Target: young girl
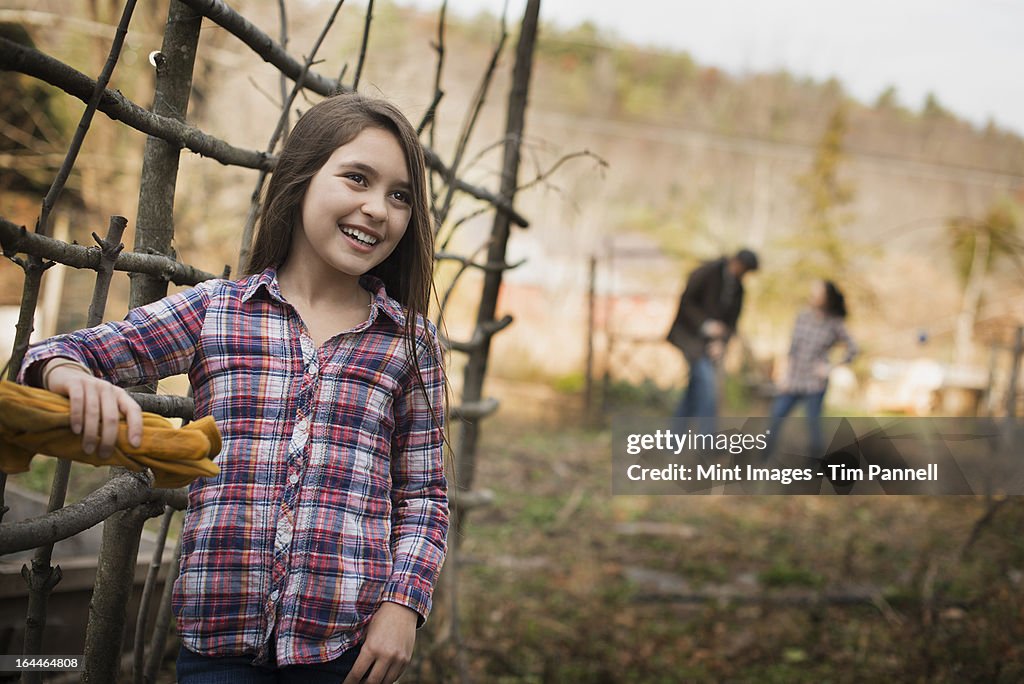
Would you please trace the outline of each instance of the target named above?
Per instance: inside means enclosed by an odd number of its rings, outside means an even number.
[[[267,190],[247,277],[238,281],[215,280],[128,313],[126,320],[56,337],[29,350],[21,379],[70,397],[72,430],[81,434],[85,451],[109,454],[123,413],[130,441],[140,440],[140,408],[119,386],[135,386],[187,371],[193,386],[196,416],[213,415],[223,435],[219,475],[192,483],[183,529],[181,565],[172,600],[183,645],[178,661],[179,682],[394,682],[410,659],[417,627],[425,621],[446,547],[448,511],[442,460],[443,372],[435,328],[424,316],[431,287],[433,236],[427,211],[423,154],[413,127],[392,104],[356,95],[339,95],[315,105],[299,120],[289,136]]]
[[[845,356],[842,363],[849,363],[859,352],[844,324],[847,311],[843,294],[832,281],[815,281],[811,290],[809,306],[799,314],[794,327],[788,358],[787,372],[771,411],[771,434],[773,443],[785,418],[798,403],[803,402],[805,406],[810,440],[808,456],[822,459],[825,449],[820,422],[824,396],[832,367],[829,361],[829,351],[838,344],[845,345]]]

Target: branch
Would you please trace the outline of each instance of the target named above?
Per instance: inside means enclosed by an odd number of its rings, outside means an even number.
[[[430,127],[429,142],[432,147],[435,141],[435,128],[434,124],[437,106],[444,94],[441,86],[445,57],[445,31],[448,0],[443,0],[439,13],[437,32],[437,41],[433,45],[437,55],[434,82],[434,95],[431,103],[424,115],[417,130],[419,134],[429,125]]]
[[[362,37],[360,51],[353,80],[352,90],[355,92],[358,88],[365,61],[373,15],[373,10],[374,0],[368,0],[366,9],[364,29]]]
[[[43,200],[40,214],[36,227],[36,232],[45,235],[47,231],[49,216],[65,185],[80,151],[96,110],[118,60],[137,0],[128,0],[125,5],[105,63],[74,134],[63,162],[46,195]]]
[[[475,198],[488,202],[500,211],[507,214],[512,222],[521,227],[525,228],[529,227],[529,221],[516,211],[510,202],[489,191],[470,184],[454,176],[453,171],[446,166],[430,148],[424,147],[426,165],[439,174],[446,183],[456,190],[464,192]]]
[[[76,268],[86,268],[98,271],[101,267],[102,251],[99,247],[87,247],[28,232],[25,228],[0,217],[0,241],[4,255],[10,257],[19,252],[29,254]],[[114,263],[114,270],[143,273],[152,276],[162,278],[177,285],[194,285],[218,277],[189,265],[180,263],[162,255],[142,254],[134,252],[122,252]]]
[[[261,57],[302,86],[324,96],[351,91],[339,81],[335,81],[308,71],[302,76],[303,65],[289,54],[267,34],[255,26],[220,0],[181,0],[186,4],[210,19],[237,37]],[[456,189],[488,202],[509,215],[513,222],[524,228],[530,224],[513,209],[510,203],[501,200],[493,193],[458,180],[433,150],[425,146],[424,150],[428,166],[439,174]]]
[[[286,5],[285,0],[278,0],[278,4],[280,28],[280,45],[286,50],[288,43],[288,23]],[[282,72],[279,76],[280,100],[282,103],[286,100],[288,91],[287,84],[287,78]],[[288,113],[286,110],[283,115],[285,133],[290,129],[290,122]]]
[[[281,72],[300,85],[324,96],[330,96],[347,90],[339,82],[308,71],[303,73],[302,64],[288,54],[286,50],[268,35],[220,0],[181,0],[184,4],[208,18],[232,34],[244,43],[265,61],[271,64]]]
[[[563,165],[571,160],[582,157],[588,157],[593,159],[600,168],[606,169],[610,166],[607,161],[598,155],[588,150],[584,150],[571,153],[564,155],[558,159],[549,167],[543,171],[539,171],[534,178],[517,188],[517,192],[521,192],[547,180],[552,175]]]
[[[159,573],[163,565],[163,556],[170,524],[172,520],[174,511],[169,507],[165,507],[152,558],[145,581],[136,618],[132,659],[132,678],[134,684],[143,684],[145,635],[149,614],[149,609],[156,586]]]
[[[177,120],[151,113],[128,99],[119,92],[106,89],[97,108],[113,120],[122,122],[139,131],[162,139],[224,164],[247,168],[272,170],[276,161],[275,157],[259,151],[237,148],[222,140]],[[26,74],[50,84],[85,102],[90,98],[96,84],[87,76],[60,61],[41,52],[0,37],[0,70],[8,70]],[[458,179],[433,150],[424,146],[426,164],[457,190],[490,204],[509,216],[510,220],[524,228],[529,226],[529,222],[515,210],[509,201],[499,198],[495,193]]]
[[[191,150],[196,153],[216,160],[223,164],[258,169],[273,167],[274,160],[263,153],[238,148],[175,119],[154,114],[133,103],[119,92],[105,89],[97,108],[113,120],[120,121],[137,130]],[[87,103],[95,88],[95,82],[87,76],[58,60],[37,50],[20,45],[4,38],[0,38],[0,70],[14,71],[28,75],[50,84]]]
[[[463,342],[458,342],[451,340],[445,335],[441,335],[441,343],[449,349],[465,353],[469,353],[487,343],[492,336],[510,325],[513,321],[513,316],[507,315],[501,319],[496,321],[488,321],[477,325],[470,340]]]
[[[150,485],[151,476],[142,472],[123,475],[110,480],[78,502],[52,512],[26,520],[0,526],[0,555],[22,551],[66,539],[92,527],[101,522],[115,512],[129,509],[141,504],[161,503],[181,511],[187,506],[187,489],[152,489]]]
[[[460,263],[460,267],[448,284],[440,303],[438,314],[438,324],[447,309],[449,301],[459,281],[466,272],[472,268],[480,270],[486,273],[500,272],[516,268],[525,263],[525,258],[511,264],[504,262],[489,262],[481,264],[475,260],[478,253],[489,247],[490,241],[486,241],[475,252],[468,256],[460,255],[443,251],[435,253],[435,259],[439,261],[455,261]]]
[[[498,399],[492,397],[488,397],[479,401],[463,403],[450,409],[450,416],[452,420],[463,420],[472,422],[477,421],[492,414],[498,410],[500,403]]]
[[[453,504],[461,511],[467,511],[478,508],[490,506],[494,504],[496,498],[493,490],[487,489],[476,490],[455,491],[451,498]]]
[[[982,532],[992,521],[999,510],[1009,500],[1006,498],[997,498],[989,501],[986,509],[983,515],[975,522],[969,535],[961,548],[960,553],[961,560],[966,559],[969,555],[974,545],[980,536]]]
[[[473,105],[465,121],[456,146],[456,151],[451,166],[450,175],[455,176],[461,163],[479,115],[486,100],[498,61],[508,35],[505,22],[503,17],[501,24],[501,33],[475,95]],[[456,188],[450,181],[449,186],[441,206],[438,210],[436,218],[437,222],[436,230],[440,230],[440,226],[444,223],[451,208]]]
[[[91,327],[101,324],[107,303],[111,278],[118,255],[123,251],[122,237],[127,225],[127,219],[122,216],[111,216],[106,238],[102,239],[94,232],[93,237],[99,247],[101,256],[92,298],[88,311],[86,327]]]
[[[168,418],[180,418],[186,421],[194,420],[194,404],[192,398],[174,395],[158,395],[145,392],[129,392],[130,396],[137,402],[144,411],[158,414]]]
[[[435,254],[435,259],[439,261],[456,261],[468,268],[475,268],[487,272],[493,272],[509,270],[516,268],[526,262],[524,259],[511,264],[504,262],[490,262],[482,264],[473,261],[472,258],[448,252],[439,252]]]
[[[243,228],[239,253],[238,269],[241,270],[247,267],[251,251],[252,238],[259,211],[261,193],[269,171],[261,170],[251,196],[249,211]],[[290,109],[301,89],[298,81],[287,96],[282,95],[281,112],[266,149],[268,155],[272,154],[280,138],[285,135],[289,124],[289,115]],[[316,55],[345,0],[339,0],[322,29],[302,67],[300,78],[306,74],[313,63]],[[282,4],[282,26],[284,26],[284,10]],[[284,88],[284,81],[282,77],[282,91]]]

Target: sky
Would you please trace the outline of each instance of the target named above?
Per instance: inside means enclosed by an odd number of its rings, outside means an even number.
[[[541,0],[541,21],[567,28],[588,20],[639,46],[687,50],[698,62],[736,73],[770,71],[783,68],[796,75],[826,79],[837,76],[848,93],[869,104],[890,85],[895,86],[900,103],[917,110],[931,91],[944,107],[980,126],[991,120],[1024,136],[1024,0]],[[484,9],[500,15],[505,0],[449,0],[449,12],[471,17]],[[436,10],[441,0],[400,0],[400,4]],[[508,0],[510,20],[517,21],[525,6],[525,0]]]

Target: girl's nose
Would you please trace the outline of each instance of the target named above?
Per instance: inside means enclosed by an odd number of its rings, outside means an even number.
[[[371,193],[362,206],[362,211],[368,216],[378,221],[383,221],[387,216],[387,211],[385,198],[375,193]]]

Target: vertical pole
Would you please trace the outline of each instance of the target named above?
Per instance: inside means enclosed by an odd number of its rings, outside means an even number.
[[[1013,348],[1013,352],[1010,376],[1008,382],[1006,402],[1006,416],[1011,419],[1016,417],[1017,395],[1018,380],[1020,375],[1022,354],[1024,354],[1024,326],[1020,326],[1016,330],[1015,340]]]
[[[994,415],[995,403],[995,395],[996,377],[998,361],[998,348],[996,344],[991,344],[989,352],[989,361],[988,376],[984,398],[984,402],[983,407],[984,415],[990,417]]]
[[[607,264],[605,281],[606,285],[604,326],[605,334],[605,361],[602,386],[602,413],[606,416],[610,408],[609,401],[612,379],[611,371],[614,349],[614,334],[613,323],[615,298],[616,294],[614,275],[615,254],[613,241],[611,239],[606,243],[607,251],[606,264]]]
[[[528,0],[520,30],[507,113],[502,174],[499,197],[510,202],[514,197],[517,189],[521,142],[525,125],[525,116],[534,47],[537,33],[540,0]],[[456,464],[460,489],[470,489],[474,477],[479,427],[477,419],[470,419],[463,424],[456,457]],[[468,404],[480,401],[489,358],[490,342],[489,337],[471,352],[464,372],[463,401]],[[501,268],[486,272],[477,318],[477,330],[493,322],[503,274]],[[507,212],[496,212],[492,228],[487,263],[496,264],[505,263],[506,248],[510,230],[510,220]],[[461,523],[461,516],[456,515],[456,520]],[[453,538],[458,539],[457,531]]]
[[[150,135],[145,144],[135,235],[134,251],[174,257],[171,245],[174,232],[173,215],[175,189],[180,156],[180,147]],[[167,24],[157,68],[155,91],[152,112],[184,122],[191,90],[192,76],[202,17],[178,0],[172,0],[169,9]],[[167,292],[167,281],[155,276],[131,273],[132,283],[129,306],[133,308],[161,299]]]
[[[584,419],[587,425],[594,425],[593,389],[594,381],[594,347],[595,325],[596,287],[596,278],[597,258],[593,253],[589,258],[588,271],[588,280],[587,319],[586,328],[587,332],[586,343],[585,379],[584,392]]]
[[[84,682],[107,683],[117,681],[126,626],[127,606],[134,580],[140,535],[146,518],[137,509],[114,513],[104,522],[102,542],[86,637]],[[151,136],[147,140],[144,152],[134,250],[172,256],[174,194],[180,153],[178,147]],[[153,112],[184,121],[191,88],[192,76],[202,17],[178,0],[171,0],[157,72]],[[167,282],[161,278],[133,273],[128,305],[135,307],[160,299],[167,294]],[[111,478],[123,475],[123,469],[112,469]]]
[[[59,565],[54,568],[51,564],[54,544],[46,544],[35,549],[30,567],[23,566],[22,575],[28,586],[28,603],[23,651],[24,655],[37,655],[41,653],[43,638],[47,621],[47,609],[49,596],[62,577],[62,571]],[[122,216],[111,216],[106,237],[103,241],[94,236],[101,248],[102,256],[89,309],[87,326],[94,326],[100,323],[109,292],[114,263],[122,248],[121,239],[128,221]],[[64,507],[70,477],[71,461],[59,458],[55,470],[46,512],[52,512]],[[34,684],[42,681],[42,671],[25,671],[22,680],[25,684]]]
[[[169,563],[169,569],[164,583],[163,592],[156,617],[153,632],[149,643],[143,680],[147,684],[154,684],[157,680],[157,676],[165,650],[172,620],[172,606],[173,586],[178,576],[181,551],[181,535],[179,535],[175,548]]]

